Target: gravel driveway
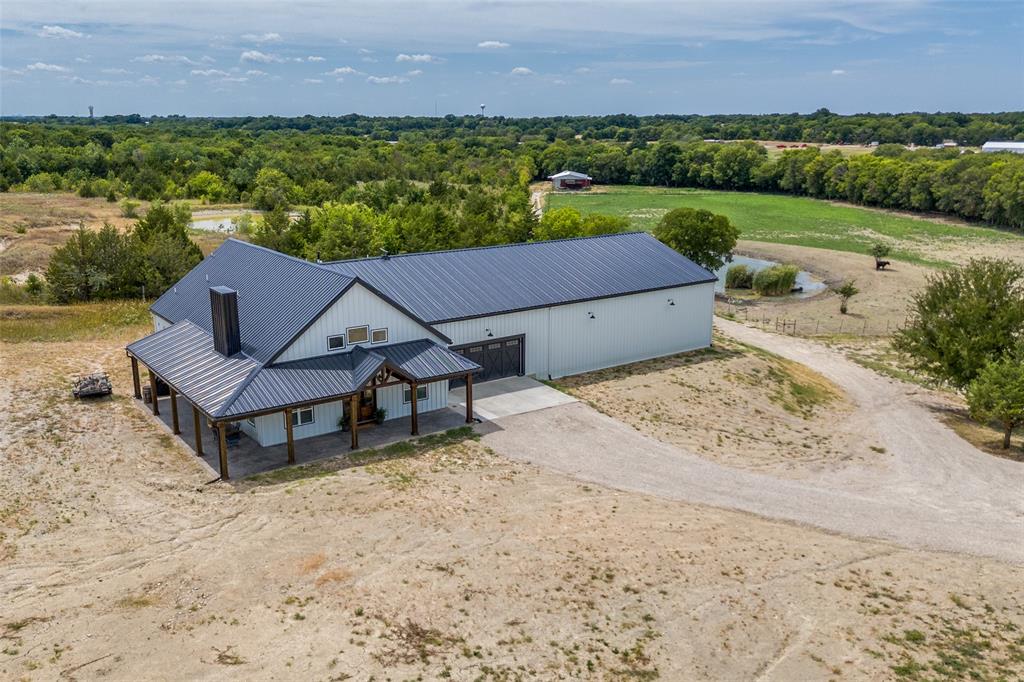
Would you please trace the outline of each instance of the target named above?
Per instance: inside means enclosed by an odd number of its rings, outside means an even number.
[[[484,436],[485,443],[503,455],[556,469],[582,480],[673,499],[730,508],[856,536],[886,539],[905,546],[969,553],[1024,565],[1024,465],[984,454],[955,435],[924,406],[917,403],[887,379],[814,342],[767,333],[716,318],[715,325],[730,336],[809,366],[842,387],[857,406],[851,418],[887,451],[878,461],[794,481],[726,467],[640,434],[632,428],[579,402],[496,420],[501,429]]]

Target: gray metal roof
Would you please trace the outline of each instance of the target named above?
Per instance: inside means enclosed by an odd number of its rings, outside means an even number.
[[[226,407],[237,389],[255,372],[259,370],[261,364],[243,354],[226,357],[214,350],[212,335],[186,319],[131,344],[126,349],[210,416],[218,416]]]
[[[373,348],[372,352],[383,356],[385,363],[411,379],[422,381],[479,371],[481,366],[465,357],[427,339],[423,339]]]
[[[716,276],[644,232],[629,232],[594,237],[547,241],[449,251],[420,253],[328,263],[323,266],[336,272],[365,281],[422,319],[432,324],[534,308],[538,308],[680,286],[716,281]]]
[[[215,286],[225,286],[236,290],[242,352],[261,362],[266,362],[278,353],[352,284],[353,278],[312,263],[251,244],[229,239],[159,298],[150,308],[153,312],[172,323],[187,320],[212,334],[212,322],[209,289]]]

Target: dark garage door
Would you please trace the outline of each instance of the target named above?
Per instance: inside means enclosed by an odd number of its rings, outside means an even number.
[[[492,380],[510,376],[522,375],[524,371],[524,336],[520,336],[490,339],[477,343],[455,346],[451,349],[482,366],[482,370],[474,375],[474,382],[479,382]],[[449,386],[454,387],[464,385],[464,380],[452,380]]]

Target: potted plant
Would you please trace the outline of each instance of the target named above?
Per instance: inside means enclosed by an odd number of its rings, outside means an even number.
[[[350,419],[344,414],[338,419],[338,425],[342,432],[346,432],[350,431]]]
[[[378,425],[383,423],[386,419],[387,414],[387,410],[384,408],[378,408],[374,414],[375,421]]]

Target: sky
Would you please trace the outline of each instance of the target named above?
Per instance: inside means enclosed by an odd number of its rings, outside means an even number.
[[[552,1],[287,2],[220,0],[172,2],[104,0],[5,0],[0,11],[0,112],[4,115],[86,114],[93,104],[96,115],[117,114],[222,116],[243,115],[433,115],[479,113],[510,116],[611,114],[811,112],[823,106],[840,113],[923,111],[1024,111],[1024,3],[1020,0],[752,0],[648,2]]]

